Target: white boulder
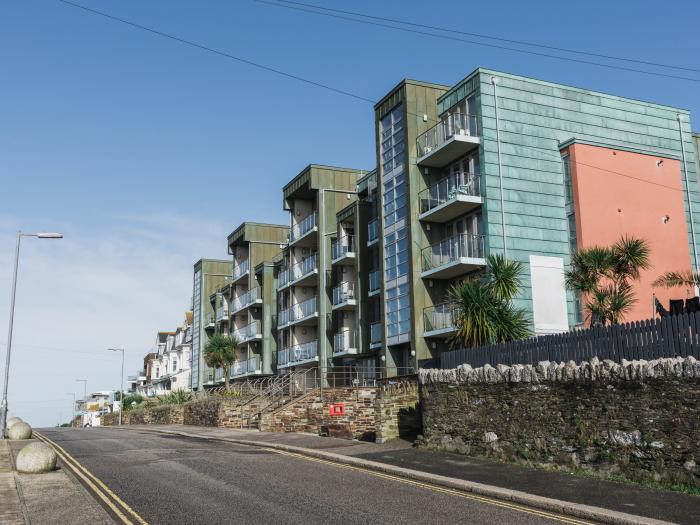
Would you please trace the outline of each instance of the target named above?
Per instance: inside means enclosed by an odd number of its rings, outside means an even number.
[[[19,472],[28,473],[41,473],[53,471],[56,466],[57,458],[56,454],[52,448],[45,444],[40,442],[34,442],[27,445],[20,450],[16,458],[16,467]]]
[[[7,429],[7,437],[11,440],[17,440],[30,439],[32,435],[32,429],[30,425],[24,422],[18,422],[11,427]]]

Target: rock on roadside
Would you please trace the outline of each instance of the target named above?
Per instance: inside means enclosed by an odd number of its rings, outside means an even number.
[[[32,429],[30,425],[24,422],[15,423],[15,424],[7,430],[7,437],[11,440],[17,440],[30,439],[32,435]]]
[[[16,467],[19,472],[28,473],[41,473],[53,471],[56,467],[57,457],[53,449],[44,443],[34,442],[23,447],[16,456]]]

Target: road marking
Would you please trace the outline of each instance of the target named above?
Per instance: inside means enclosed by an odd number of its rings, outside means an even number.
[[[363,472],[377,477],[391,480],[406,484],[428,489],[432,491],[442,493],[476,501],[503,508],[534,515],[555,521],[576,525],[593,525],[592,522],[584,521],[535,509],[517,504],[505,502],[488,497],[476,495],[453,489],[438,486],[420,481],[412,480],[389,474],[378,472],[372,470],[351,465],[340,464],[335,462],[318,458],[313,458],[300,454],[276,449],[268,447],[260,446],[265,450],[279,454],[305,460],[325,464],[339,468],[343,468]]]
[[[100,479],[95,476],[58,444],[38,432],[34,432],[35,437],[46,444],[52,447],[65,466],[75,475],[81,479],[109,508],[124,525],[149,525],[146,521],[127,504],[106,486]]]

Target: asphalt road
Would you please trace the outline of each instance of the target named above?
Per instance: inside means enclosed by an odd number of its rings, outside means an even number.
[[[430,488],[386,478],[380,475],[257,448],[127,430],[93,428],[89,429],[46,429],[41,432],[66,450],[151,524],[306,524],[424,523],[429,524],[549,524],[562,522],[520,510],[515,510]]]

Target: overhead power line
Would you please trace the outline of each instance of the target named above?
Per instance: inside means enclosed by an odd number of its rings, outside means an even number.
[[[506,38],[487,34],[470,32],[449,28],[418,23],[410,21],[378,16],[369,14],[330,8],[322,6],[289,0],[275,0],[279,3],[290,4],[313,8],[331,12],[347,14],[372,19],[407,25],[456,34],[534,47],[593,57],[659,67],[684,71],[700,72],[700,69],[682,66],[678,66],[624,57],[562,47]]]
[[[111,15],[67,0],[57,0],[60,2],[86,11],[157,35],[166,38],[222,56],[248,65],[280,75],[327,90],[367,102],[374,103],[374,101],[368,98],[325,84],[296,75],[250,60],[222,51],[176,36]]]
[[[479,41],[414,29],[343,15],[319,10],[328,8],[306,8],[279,2],[284,0],[273,1],[269,0],[253,0],[259,3],[285,8],[348,21],[392,29],[399,31],[421,35],[444,40],[461,42],[467,44],[504,50],[524,54],[549,58],[558,60],[594,66],[608,69],[624,71],[653,76],[700,83],[700,79],[690,77],[650,71],[628,67],[557,55]]]
[[[65,0],[57,0],[63,3],[92,13],[165,38],[228,58],[257,67],[264,70],[306,83],[306,84],[325,89],[341,95],[350,97],[356,100],[367,102],[374,105],[375,101],[365,97],[292,74],[255,62],[240,58],[225,52],[145,26],[96,10]],[[632,175],[628,175],[601,167],[582,163],[573,160],[572,162],[616,175],[625,177],[646,183],[682,192],[683,190],[641,179]],[[421,118],[425,117],[425,115],[408,112],[408,114]],[[262,0],[254,0],[265,3],[269,3]],[[435,119],[429,118],[434,122],[439,122]],[[536,147],[531,149],[538,151]],[[560,155],[556,159],[561,160]]]

